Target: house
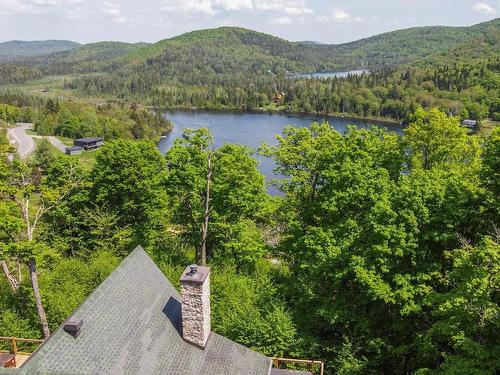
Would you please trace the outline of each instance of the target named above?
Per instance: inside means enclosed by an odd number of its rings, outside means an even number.
[[[83,138],[75,139],[73,143],[74,145],[75,146],[79,146],[83,148],[84,150],[88,150],[95,149],[103,145],[104,141],[105,140],[101,137],[85,137],[87,138]]]
[[[72,146],[70,147],[66,147],[66,149],[65,153],[68,155],[78,155],[82,153],[83,149],[81,146]]]
[[[476,129],[477,125],[478,122],[476,120],[466,119],[462,121],[462,126],[463,126],[470,129]]]
[[[273,99],[274,103],[278,103],[277,104],[281,102],[285,97],[286,96],[285,92],[280,92],[276,93],[276,94]]]
[[[247,375],[311,374],[311,372],[293,372],[271,367],[276,361],[232,341],[211,331],[210,310],[210,268],[193,265],[186,268],[180,279],[181,293],[177,291],[141,247],[137,247],[56,331],[18,368],[0,368],[0,374],[39,375],[69,374],[73,375],[94,374],[98,375],[125,374],[220,375],[224,374]]]

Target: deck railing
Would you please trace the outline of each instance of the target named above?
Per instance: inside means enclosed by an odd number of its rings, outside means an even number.
[[[29,355],[35,350],[37,346],[41,344],[45,340],[37,339],[27,339],[12,337],[0,337],[0,343],[5,342],[10,343],[10,350],[1,350],[0,348],[0,353],[5,352],[11,353],[17,355]],[[21,345],[25,349],[32,348],[31,352],[23,351],[18,350]],[[3,345],[0,346],[3,347]]]
[[[297,369],[306,369],[314,375],[324,375],[324,363],[320,361],[313,360],[295,359],[284,358],[274,357],[273,362],[274,368],[283,368],[284,364],[284,368]]]

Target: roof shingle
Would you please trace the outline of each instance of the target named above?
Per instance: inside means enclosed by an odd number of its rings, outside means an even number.
[[[142,248],[138,246],[74,313],[72,317],[84,319],[80,334],[75,338],[63,330],[61,326],[31,357],[15,374],[37,374],[98,375],[131,374],[212,375],[221,374],[244,375],[269,375],[272,360],[211,331],[205,350],[184,341],[181,334],[181,307],[179,294]]]

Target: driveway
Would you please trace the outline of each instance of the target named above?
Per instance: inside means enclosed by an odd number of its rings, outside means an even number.
[[[57,138],[53,136],[49,136],[48,138],[51,144],[59,150],[64,153],[66,152],[66,148],[69,147],[65,145],[62,141]]]
[[[8,135],[12,144],[14,144],[16,148],[21,159],[24,159],[32,153],[35,149],[36,145],[33,137],[27,134],[26,130],[33,128],[33,124],[29,123],[17,123],[15,127],[8,129]]]

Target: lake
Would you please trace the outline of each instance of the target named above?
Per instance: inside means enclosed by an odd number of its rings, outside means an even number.
[[[323,79],[330,78],[345,78],[349,76],[350,75],[361,75],[366,73],[368,75],[369,71],[365,69],[360,69],[362,70],[355,70],[336,72],[326,72],[304,73],[293,74],[292,78],[319,78]]]
[[[182,135],[184,129],[189,128],[195,129],[200,128],[207,128],[211,131],[216,146],[220,146],[226,143],[242,144],[256,150],[261,144],[277,145],[276,135],[282,134],[284,128],[288,125],[296,127],[310,127],[311,123],[315,121],[319,122],[326,120],[336,129],[340,132],[344,132],[349,124],[355,125],[360,128],[365,128],[373,124],[401,133],[403,128],[399,125],[387,124],[364,120],[341,118],[326,116],[276,113],[264,113],[201,111],[171,110],[164,113],[165,118],[169,119],[174,126],[173,130],[165,137],[161,139],[158,145],[159,150],[164,154],[172,145],[174,140]],[[277,177],[273,172],[275,165],[274,160],[256,155],[261,172],[265,175],[268,182]],[[277,192],[274,187],[269,187],[269,192],[273,194]]]

